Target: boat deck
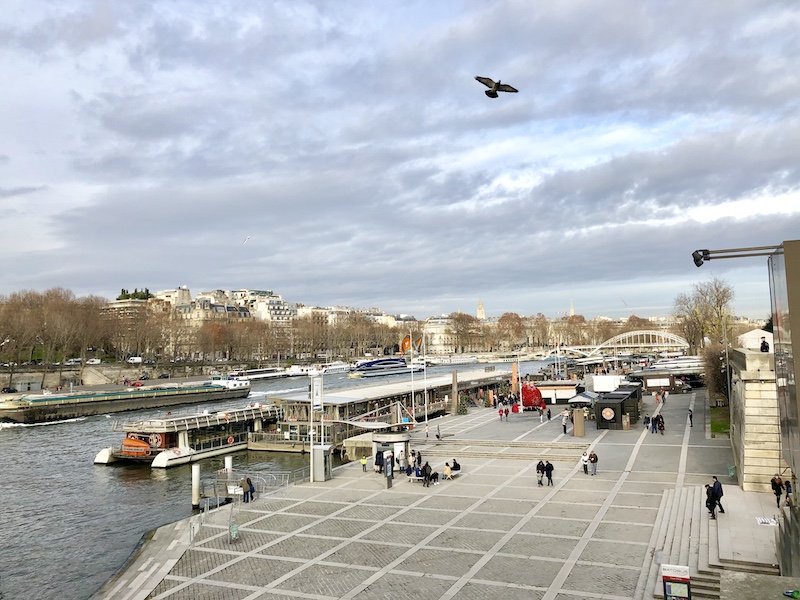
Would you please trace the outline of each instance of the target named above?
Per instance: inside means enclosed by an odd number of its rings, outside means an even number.
[[[283,409],[273,404],[259,405],[210,413],[206,412],[188,415],[177,415],[173,417],[114,423],[113,431],[132,432],[145,432],[161,433],[185,431],[201,428],[256,419],[278,420],[282,417]]]

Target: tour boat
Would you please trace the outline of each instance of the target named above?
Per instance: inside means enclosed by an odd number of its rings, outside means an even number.
[[[346,373],[350,372],[351,368],[351,364],[349,362],[341,361],[335,361],[331,362],[323,363],[319,368],[320,372],[327,374],[331,374]]]
[[[405,358],[401,357],[385,357],[387,358],[372,359],[359,361],[353,369],[352,373],[356,376],[371,377],[386,375],[402,374],[423,371],[424,365],[417,363],[408,364]]]
[[[149,463],[155,468],[166,468],[236,451],[247,449],[249,433],[262,431],[265,424],[278,422],[283,411],[276,405],[254,403],[242,408],[212,412],[205,410],[196,414],[168,416],[164,418],[149,419],[114,424],[112,431],[124,432],[126,436],[119,445],[101,450],[94,459],[94,464],[108,464],[120,462]]]

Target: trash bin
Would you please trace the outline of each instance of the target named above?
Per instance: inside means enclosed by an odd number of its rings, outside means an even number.
[[[735,465],[729,465],[728,468],[729,477],[734,478],[736,478],[736,469]]]

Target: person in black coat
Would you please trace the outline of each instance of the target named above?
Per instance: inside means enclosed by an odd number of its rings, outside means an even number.
[[[554,468],[552,464],[548,461],[546,461],[545,468],[545,474],[547,478],[548,483],[546,484],[549,486],[553,486],[552,473],[553,475]]]
[[[716,519],[715,511],[717,503],[717,499],[713,489],[711,485],[707,484],[705,485],[706,493],[706,500],[705,504],[710,513],[710,519]]]

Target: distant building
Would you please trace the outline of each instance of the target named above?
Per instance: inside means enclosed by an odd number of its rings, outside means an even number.
[[[482,321],[486,320],[486,316],[484,306],[482,300],[479,300],[478,302],[476,314],[476,318],[480,321]]]

